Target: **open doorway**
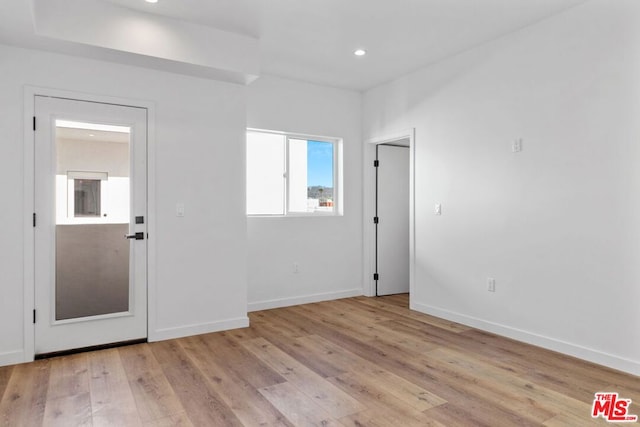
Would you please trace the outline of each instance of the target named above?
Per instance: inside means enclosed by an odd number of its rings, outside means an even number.
[[[365,173],[364,190],[364,204],[365,225],[364,246],[365,250],[364,267],[365,277],[369,278],[365,283],[364,293],[368,296],[379,296],[414,292],[415,253],[414,210],[414,153],[415,149],[414,138],[414,129],[368,140],[364,148]]]
[[[374,223],[375,227],[375,268],[374,279],[376,283],[376,296],[409,293],[410,289],[410,205],[410,183],[409,168],[410,160],[409,139],[405,139],[389,143],[376,145],[376,211]]]

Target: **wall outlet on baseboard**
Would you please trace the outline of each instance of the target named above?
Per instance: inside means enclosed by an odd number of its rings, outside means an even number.
[[[495,292],[495,285],[496,283],[495,278],[489,278],[491,277],[487,278],[487,290],[490,292]]]

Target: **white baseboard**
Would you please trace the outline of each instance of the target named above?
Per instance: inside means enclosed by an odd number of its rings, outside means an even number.
[[[326,301],[359,296],[363,296],[363,290],[360,288],[350,290],[334,292],[324,293],[284,298],[262,301],[248,303],[248,311],[250,312],[297,305],[304,304]]]
[[[24,351],[22,350],[0,353],[0,366],[5,366],[23,363],[29,361],[25,357]]]
[[[640,362],[624,358],[595,350],[578,345],[496,323],[419,303],[411,302],[411,309],[441,318],[459,323],[478,329],[558,352],[634,375],[640,376]]]
[[[189,325],[171,328],[159,329],[155,331],[149,331],[148,341],[152,342],[203,334],[247,327],[249,326],[249,317],[239,317],[241,318],[228,319],[220,321]]]

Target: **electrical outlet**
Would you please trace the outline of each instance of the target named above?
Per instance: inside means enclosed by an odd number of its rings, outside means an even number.
[[[495,285],[496,283],[495,278],[487,278],[487,290],[490,292],[495,292]]]
[[[293,263],[293,273],[297,274],[298,272],[299,274],[299,264],[297,263]]]
[[[441,215],[442,213],[442,209],[441,204],[435,204],[434,210],[434,214],[437,215]]]

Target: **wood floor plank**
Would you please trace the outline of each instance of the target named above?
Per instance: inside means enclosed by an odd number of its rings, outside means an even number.
[[[222,398],[244,425],[277,426],[292,426],[280,412],[272,405],[253,387],[236,373],[221,366],[215,354],[215,349],[208,346],[206,341],[201,337],[192,337],[183,340],[183,348],[196,365],[208,380],[211,386]]]
[[[186,412],[181,413],[147,422],[143,423],[143,427],[194,427],[190,420]]]
[[[344,417],[339,420],[343,425],[347,426],[360,427],[364,426],[369,427],[386,427],[399,425],[397,420],[402,419],[402,427],[416,427],[445,426],[435,420],[431,420],[427,418],[418,418],[412,417],[407,414],[400,415],[384,410],[374,408],[363,412]]]
[[[637,388],[640,387],[640,379],[638,379],[637,386],[631,386],[625,385],[621,386],[617,384],[611,384],[603,387],[596,392],[607,392],[614,391],[619,393],[620,398],[629,399],[633,400],[629,408],[629,413],[637,416],[640,421],[640,390]]]
[[[446,426],[467,427],[495,427],[496,421],[487,416],[478,416],[476,409],[467,406],[466,402],[452,403],[449,402],[424,411],[430,420],[437,421]]]
[[[413,425],[417,426],[428,425],[429,420],[427,415],[413,407],[407,402],[387,391],[383,385],[362,374],[354,373],[347,373],[338,377],[327,379],[334,385],[353,396],[364,405],[368,409],[341,418],[341,423],[344,418],[362,423],[364,418],[364,420],[369,419],[372,414],[377,414],[378,418],[383,419],[401,418],[403,421],[403,425]],[[378,408],[384,408],[384,417]],[[439,423],[434,423],[434,425],[439,425]]]
[[[489,373],[482,370],[482,366],[474,365],[469,366],[458,359],[448,354],[444,356],[438,354],[438,349],[424,357],[423,363],[429,366],[430,371],[441,378],[456,378],[456,388],[467,396],[474,396],[479,400],[485,401],[485,408],[491,407],[506,413],[509,413],[518,418],[518,425],[538,425],[556,414],[553,409],[542,404],[538,401],[529,399],[529,394],[525,391],[530,387],[535,389],[535,385],[522,381],[519,388],[515,384],[508,387],[501,387],[491,374],[497,374],[501,371],[497,369]],[[451,402],[457,402],[451,398]]]
[[[177,414],[184,413],[184,408],[164,374],[149,346],[145,345],[134,345],[119,348],[119,354],[135,401],[139,417],[144,424],[171,417]]]
[[[420,339],[425,341],[436,347],[443,346],[447,347],[460,345],[466,339],[458,333],[452,333],[440,328],[426,328],[423,322],[404,318],[406,319],[396,319],[378,323],[379,327],[390,333],[402,334],[415,337],[413,339]]]
[[[239,344],[243,341],[234,340],[233,332],[222,332],[213,334],[206,334],[202,336],[209,347],[215,349],[215,353],[220,364],[227,369],[234,372],[240,376],[254,387],[259,388],[284,382],[285,380],[282,376],[266,364],[249,352],[245,347]]]
[[[477,384],[483,388],[486,396],[496,396],[496,400],[503,400],[505,405],[517,412],[527,414],[540,422],[553,418],[554,414],[566,413],[580,417],[590,413],[592,403],[582,402],[552,390],[516,376],[506,373],[500,369],[478,360],[471,356],[449,349],[442,348],[432,352],[427,356],[432,360],[437,360],[442,362],[462,373],[468,374],[476,380]]]
[[[249,313],[251,327],[167,341],[73,355],[0,368],[0,426],[82,425],[153,426],[325,425],[348,426],[556,426],[611,425],[602,419],[590,418],[594,392],[609,391],[633,400],[630,412],[640,416],[640,378],[564,355],[409,310],[407,294],[374,298],[360,297]]]
[[[287,381],[316,402],[320,406],[326,410],[329,415],[337,419],[367,409],[355,399],[285,353],[280,349],[263,338],[242,342],[246,348],[282,375]]]
[[[50,365],[48,359],[27,364],[16,365],[13,369],[0,404],[0,424],[7,426],[37,426],[42,424],[47,397]]]
[[[397,316],[392,313],[384,313],[369,306],[356,304],[349,300],[336,300],[330,305],[318,303],[315,306],[316,308],[327,312],[332,312],[341,318],[360,323],[369,324],[391,320]]]
[[[402,308],[409,308],[409,294],[407,293],[398,293],[400,294],[395,294],[387,296],[386,296],[385,300],[389,302],[390,303],[395,304]]]
[[[89,378],[89,368],[88,357],[86,353],[59,357],[51,359],[48,390],[44,418],[44,425],[61,426],[72,424],[86,426],[93,425]]]
[[[291,384],[287,383],[284,383],[260,389],[260,393],[276,407],[280,412],[284,414],[291,423],[296,426],[338,427],[342,425],[335,419],[316,401]]]
[[[278,328],[278,332],[282,337],[295,338],[308,335],[309,332],[304,325],[300,325],[287,321],[286,314],[287,308],[280,310],[269,310],[252,313],[251,317],[256,326],[266,326]]]
[[[137,426],[141,424],[134,398],[117,349],[111,349],[88,353],[90,380],[90,390],[93,426],[110,426],[114,425],[125,426]]]
[[[292,307],[289,312],[292,320],[296,322],[310,322],[309,327],[317,334],[375,364],[426,389],[448,401],[464,401],[466,405],[478,424],[493,425],[496,419],[502,420],[513,425],[534,425],[535,423],[526,420],[520,415],[500,406],[496,406],[479,394],[471,395],[462,391],[458,384],[460,380],[439,368],[434,368],[418,356],[408,357],[391,352],[385,352],[373,345],[360,341],[354,336],[346,335],[334,326],[320,321],[310,312],[305,312],[302,316],[298,307]]]
[[[531,353],[535,353],[535,358],[544,359],[548,353],[553,353],[546,350],[533,348],[525,344],[516,342],[505,338],[501,338],[501,346],[494,346],[487,343],[486,339],[470,335],[471,331],[467,331],[455,334],[447,333],[436,328],[426,329],[418,323],[400,319],[387,322],[381,322],[380,326],[394,332],[402,334],[414,334],[434,344],[439,348],[448,348],[467,353],[473,353],[475,358],[495,366],[512,375],[527,376],[536,376],[535,363],[522,363],[523,357],[530,358]],[[560,387],[567,384],[562,382],[561,375],[554,374],[546,379],[546,381],[557,382]],[[579,387],[580,381],[571,380],[575,387]],[[521,354],[519,350],[527,348],[528,354]]]
[[[81,394],[89,393],[89,369],[88,358],[86,353],[72,355],[59,357],[51,359],[50,364],[50,375],[47,399],[53,399]]]
[[[294,338],[282,333],[281,324],[287,319],[283,316],[279,316],[275,314],[270,314],[266,323],[262,322],[254,326],[261,336],[279,347],[292,357],[318,374],[326,378],[340,375],[346,372],[332,364],[323,357],[318,357],[318,354],[307,351],[300,344],[296,339],[305,337],[309,335],[298,335]]]
[[[413,335],[396,333],[380,326],[385,324],[387,320],[376,323],[372,322],[368,323],[361,319],[340,317],[332,315],[333,311],[329,308],[321,310],[315,309],[311,305],[290,308],[292,312],[317,321],[337,330],[346,335],[358,340],[370,340],[376,343],[381,350],[397,352],[406,352],[408,357],[420,353],[432,350],[437,347],[434,344]]]
[[[588,419],[583,416],[577,416],[574,414],[560,414],[546,421],[541,425],[548,427],[584,426],[586,427],[591,426],[603,426],[607,425],[611,426],[612,424],[606,421],[602,418],[596,419]]]
[[[199,426],[241,426],[242,424],[230,408],[224,402],[220,395],[212,388],[203,374],[193,363],[177,340],[171,340],[162,342],[152,343],[151,347],[167,378],[186,411],[192,424]]]
[[[4,394],[4,392],[6,389],[14,367],[13,365],[10,366],[0,367],[0,402],[2,401]]]
[[[225,334],[230,337],[237,341],[259,338],[260,336],[258,332],[254,328],[250,327],[245,327],[247,328],[242,328],[226,331]]]
[[[544,384],[548,388],[582,401],[589,401],[597,390],[601,390],[611,382],[617,387],[638,390],[640,393],[640,381],[635,377],[562,354],[523,343],[478,330],[470,330],[460,335],[467,340],[452,346],[461,351],[472,351],[477,358],[494,365],[499,366],[533,382]]]
[[[360,305],[364,305],[370,307],[375,308],[378,314],[389,317],[393,314],[395,318],[404,318],[414,320],[433,326],[455,333],[463,332],[471,329],[470,327],[454,322],[410,310],[403,306],[393,303],[389,298],[375,298],[360,297],[354,298],[354,302]]]
[[[314,335],[308,337],[300,338],[296,340],[308,353],[321,355],[340,367],[348,375],[358,377],[363,385],[380,390],[399,399],[417,411],[422,411],[446,403],[444,399],[386,370],[382,369],[376,365],[346,350],[334,345],[321,337]]]
[[[93,426],[91,399],[90,392],[86,392],[63,396],[51,399],[47,399],[43,422],[43,426],[54,427],[82,426],[85,427]]]

